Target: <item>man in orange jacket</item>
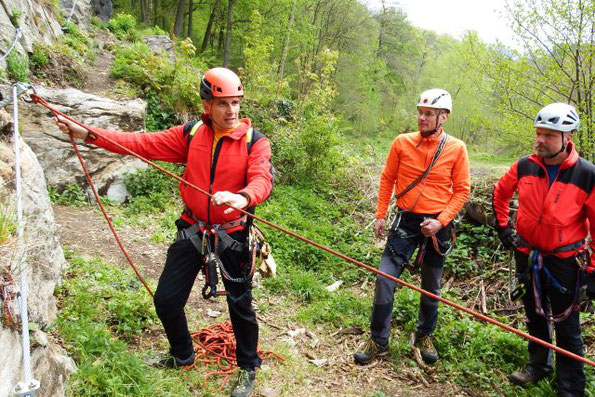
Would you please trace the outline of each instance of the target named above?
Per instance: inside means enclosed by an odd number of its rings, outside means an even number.
[[[493,204],[499,237],[506,248],[514,249],[518,279],[521,286],[526,286],[522,297],[527,320],[527,327],[530,335],[552,343],[552,322],[556,333],[556,342],[559,347],[579,355],[583,356],[583,345],[578,307],[578,292],[583,276],[588,278],[588,294],[594,295],[595,255],[586,256],[587,237],[590,230],[591,238],[590,248],[595,251],[595,166],[578,155],[571,138],[573,133],[579,127],[579,115],[573,106],[563,103],[554,103],[544,107],[537,115],[534,124],[536,130],[534,154],[520,158],[498,181],[493,191]],[[533,342],[528,342],[529,364],[525,370],[515,372],[509,376],[511,382],[523,386],[537,382],[553,371],[553,351]],[[557,389],[559,396],[583,396],[585,387],[585,376],[582,363],[558,353],[556,357]],[[518,191],[518,207],[515,230],[509,225],[510,201],[515,191]]]
[[[62,131],[113,152],[126,153],[99,135],[109,138],[148,159],[186,164],[183,178],[213,195],[211,199],[181,182],[179,189],[186,208],[176,223],[178,234],[176,241],[168,250],[166,262],[154,296],[156,311],[164,327],[170,346],[170,355],[162,360],[161,364],[168,367],[183,367],[194,364],[193,344],[188,329],[184,308],[199,270],[210,261],[212,266],[220,262],[230,315],[236,342],[236,354],[239,371],[231,396],[236,397],[248,396],[252,393],[256,367],[260,366],[261,359],[257,353],[258,327],[251,294],[251,269],[247,241],[248,234],[247,219],[229,206],[243,209],[252,208],[268,198],[272,188],[269,139],[252,129],[250,119],[239,119],[240,102],[243,95],[243,87],[237,75],[228,68],[212,68],[202,77],[200,92],[204,112],[199,122],[191,122],[156,133],[135,134],[91,128],[87,130],[63,118],[56,123]],[[208,293],[216,291],[216,283]],[[209,248],[205,253],[205,241]]]
[[[385,167],[381,175],[376,216],[375,235],[380,238],[385,234],[387,208],[394,191],[398,210],[395,221],[389,230],[387,243],[378,269],[395,277],[399,277],[412,256],[415,248],[419,247],[416,263],[421,269],[421,288],[439,296],[445,257],[452,247],[451,235],[454,217],[462,208],[470,193],[470,172],[466,146],[462,141],[446,134],[441,127],[452,110],[452,100],[449,93],[441,89],[432,89],[422,93],[418,105],[418,131],[397,136],[391,147]],[[360,364],[368,364],[375,356],[387,355],[396,282],[379,275],[376,282],[371,327],[371,339],[363,343],[354,354],[354,360]],[[437,324],[438,310],[438,301],[421,295],[415,345],[419,348],[424,362],[433,363],[438,359],[438,354],[433,344],[431,336]]]

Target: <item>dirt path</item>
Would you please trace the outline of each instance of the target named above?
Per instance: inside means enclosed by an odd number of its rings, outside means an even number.
[[[82,91],[102,96],[113,97],[113,80],[110,76],[110,70],[113,64],[114,56],[111,51],[103,50],[102,51],[98,51],[94,62],[90,66],[85,80],[81,88]],[[92,39],[103,49],[114,45],[115,39],[112,34],[104,30],[99,30]]]
[[[299,308],[282,304],[283,298],[269,295],[255,299],[255,306],[263,305],[276,307],[258,315],[261,326],[261,346],[269,349],[277,345],[286,351],[287,360],[284,364],[274,360],[265,361],[258,384],[256,396],[276,396],[280,395],[303,396],[401,396],[434,397],[468,395],[455,386],[442,383],[433,383],[430,375],[421,370],[417,371],[403,365],[396,369],[392,359],[383,359],[366,366],[354,365],[351,355],[362,338],[358,331],[344,333],[332,332],[323,326],[308,329],[290,320]],[[55,205],[54,210],[62,246],[82,255],[99,258],[123,269],[129,266],[108,229],[102,214],[88,208],[76,208]],[[119,233],[121,240],[135,263],[139,265],[140,272],[155,285],[164,263],[167,243],[157,244],[150,242],[151,229],[148,225],[141,230],[125,226]],[[227,319],[226,305],[222,299],[205,301],[198,295],[202,281],[198,280],[187,306],[187,312],[201,321],[219,322]],[[151,345],[165,343],[159,328],[155,336],[147,335]],[[209,309],[221,312],[219,318],[210,318],[205,315]],[[378,390],[385,394],[373,394]],[[424,380],[429,382],[426,387]]]

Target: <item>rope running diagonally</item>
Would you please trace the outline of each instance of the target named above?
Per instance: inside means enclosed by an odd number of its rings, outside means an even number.
[[[15,37],[13,42],[11,46],[0,59],[0,61],[4,60],[11,52],[14,48],[22,32],[20,28],[19,27],[15,27]]]
[[[403,286],[471,315],[484,321],[490,323],[533,342],[541,345],[573,359],[589,365],[595,367],[595,362],[542,340],[492,318],[472,310],[459,304],[452,302],[440,296],[431,293],[372,267],[325,246],[310,240],[294,232],[282,227],[239,208],[228,206],[235,210],[269,226],[300,240],[334,255],[358,266],[385,277]],[[35,94],[31,94],[31,98],[34,102],[38,103],[47,108],[55,115],[59,115],[71,121],[81,127],[104,139],[115,146],[166,174],[176,179],[191,188],[209,197],[213,197],[207,191],[168,171],[162,167],[138,154],[115,141],[104,136],[93,128],[85,125],[67,116],[50,105],[42,98]]]

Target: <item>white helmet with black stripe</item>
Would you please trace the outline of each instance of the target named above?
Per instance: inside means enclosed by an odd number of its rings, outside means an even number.
[[[449,114],[452,110],[452,96],[445,90],[436,88],[422,92],[417,107],[423,107],[439,109],[447,110]]]
[[[564,103],[554,103],[546,106],[540,110],[535,119],[534,127],[554,130],[562,132],[570,132],[578,129],[580,122],[579,116],[574,106]]]

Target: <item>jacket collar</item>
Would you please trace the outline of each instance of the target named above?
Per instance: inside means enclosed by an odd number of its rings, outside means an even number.
[[[576,151],[574,143],[571,141],[567,146],[566,151],[569,155],[560,165],[560,170],[564,169],[569,168],[576,164],[578,160],[579,156],[577,151]],[[544,166],[543,158],[541,158],[534,153],[529,156],[529,160],[541,165]]]
[[[435,133],[427,137],[422,136],[420,131],[418,129],[417,134],[419,141],[418,145],[419,145],[424,141],[435,142],[440,140],[445,132],[444,131],[442,127],[441,126],[437,133]]]
[[[232,139],[237,140],[243,137],[247,132],[251,126],[251,121],[247,118],[243,118],[239,120],[239,124],[227,137]],[[204,113],[201,115],[201,119],[203,122],[209,129],[211,133],[213,132],[212,121],[208,113]]]

